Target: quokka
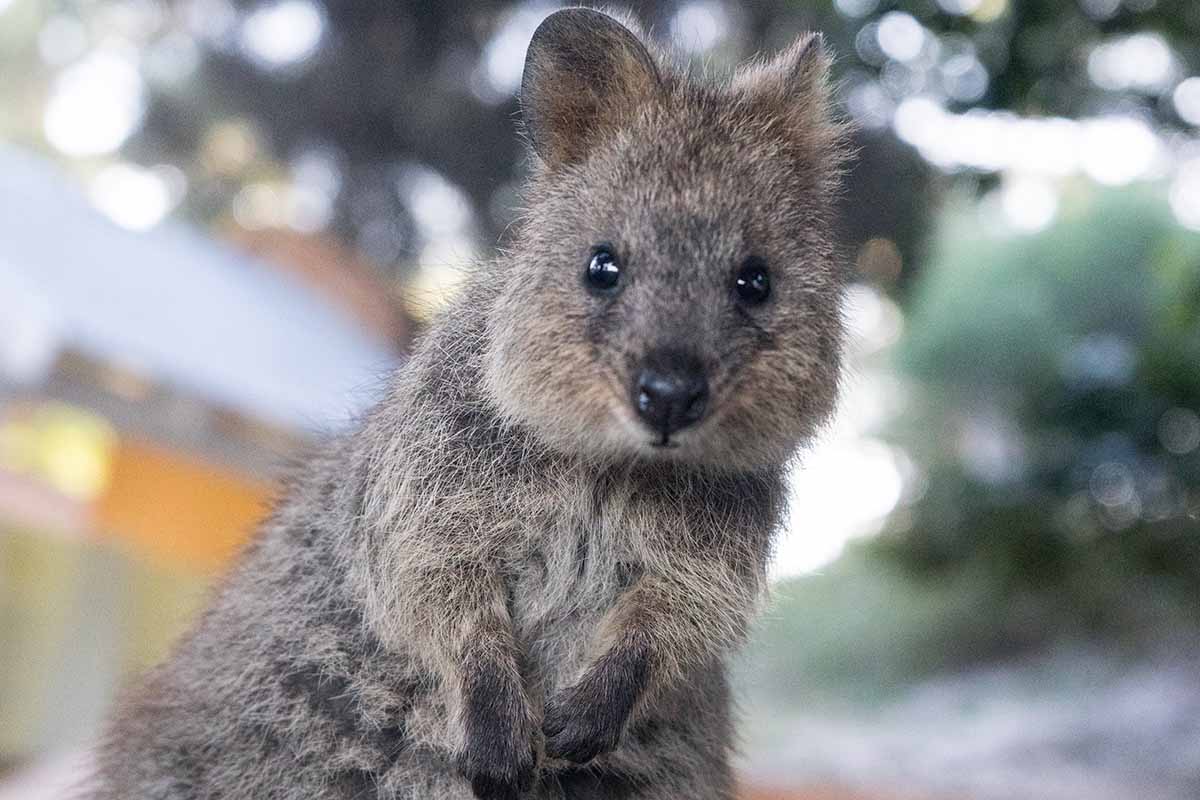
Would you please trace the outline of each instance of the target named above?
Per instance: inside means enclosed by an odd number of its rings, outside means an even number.
[[[719,79],[692,73],[630,24],[595,10],[572,8],[553,13],[537,30],[528,51],[520,99],[534,166],[512,246],[474,271],[460,295],[423,336],[382,401],[355,431],[331,441],[301,471],[190,633],[118,706],[86,796],[107,800],[216,798],[470,800],[617,798],[727,800],[735,795],[729,757],[734,738],[726,665],[763,597],[765,565],[784,504],[783,467],[830,415],[838,381],[844,271],[831,238],[832,215],[845,155],[845,129],[831,110],[828,55],[819,36],[803,36],[784,52]]]

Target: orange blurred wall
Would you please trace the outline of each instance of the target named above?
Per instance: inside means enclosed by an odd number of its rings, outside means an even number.
[[[207,573],[219,571],[238,550],[268,511],[274,487],[190,456],[141,441],[121,439],[114,453],[109,484],[94,506],[96,528],[103,537],[114,538],[143,557],[162,564]]]

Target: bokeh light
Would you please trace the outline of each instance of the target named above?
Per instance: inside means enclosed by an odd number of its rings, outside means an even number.
[[[716,46],[728,35],[730,26],[729,13],[724,3],[714,0],[691,0],[682,4],[671,18],[670,27],[671,38],[678,46],[689,52],[698,53],[710,50]]]
[[[186,179],[178,169],[165,165],[152,169],[146,169],[130,164],[119,163],[105,167],[92,179],[89,193],[92,203],[115,223],[130,230],[141,231],[148,230],[160,222],[180,199],[186,186]]]
[[[143,86],[134,58],[129,52],[109,48],[96,51],[77,63],[63,70],[55,81],[47,102],[44,118],[44,128],[47,139],[64,154],[71,156],[90,156],[110,153],[118,149],[140,124],[144,110]]]
[[[241,45],[246,54],[257,63],[268,69],[279,69],[301,64],[315,53],[321,41],[324,27],[323,10],[310,0],[279,0],[258,5],[242,22],[240,34]]]
[[[1200,126],[1200,77],[1191,77],[1184,80],[1177,85],[1172,95],[1174,106],[1181,119],[1194,126]]]

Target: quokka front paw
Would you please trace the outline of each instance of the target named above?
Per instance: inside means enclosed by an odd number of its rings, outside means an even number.
[[[549,702],[544,716],[545,752],[550,757],[563,758],[575,763],[583,764],[616,748],[629,717],[644,689],[648,673],[648,660],[643,649],[631,649],[611,652],[596,662],[581,681]]]
[[[533,749],[529,748],[523,757],[512,754],[487,753],[478,758],[468,750],[463,770],[470,781],[473,793],[480,800],[518,800],[522,794],[529,791],[532,787],[536,766]]]
[[[615,749],[619,741],[624,721],[617,719],[596,705],[552,704],[547,709],[543,724],[543,731],[546,737],[545,748],[547,756],[566,759],[577,764],[584,764],[599,756]]]
[[[534,744],[534,727],[526,698],[521,690],[487,675],[480,675],[467,693],[465,746],[459,760],[461,771],[470,782],[475,796],[481,800],[516,800],[532,787],[537,767],[536,750]]]

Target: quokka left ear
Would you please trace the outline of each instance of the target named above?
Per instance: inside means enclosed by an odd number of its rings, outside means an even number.
[[[551,168],[579,161],[605,137],[611,135],[659,91],[660,83],[656,63],[644,43],[629,29],[607,14],[584,8],[568,8],[549,15],[537,29],[528,48],[520,96],[525,127],[535,152]]]

